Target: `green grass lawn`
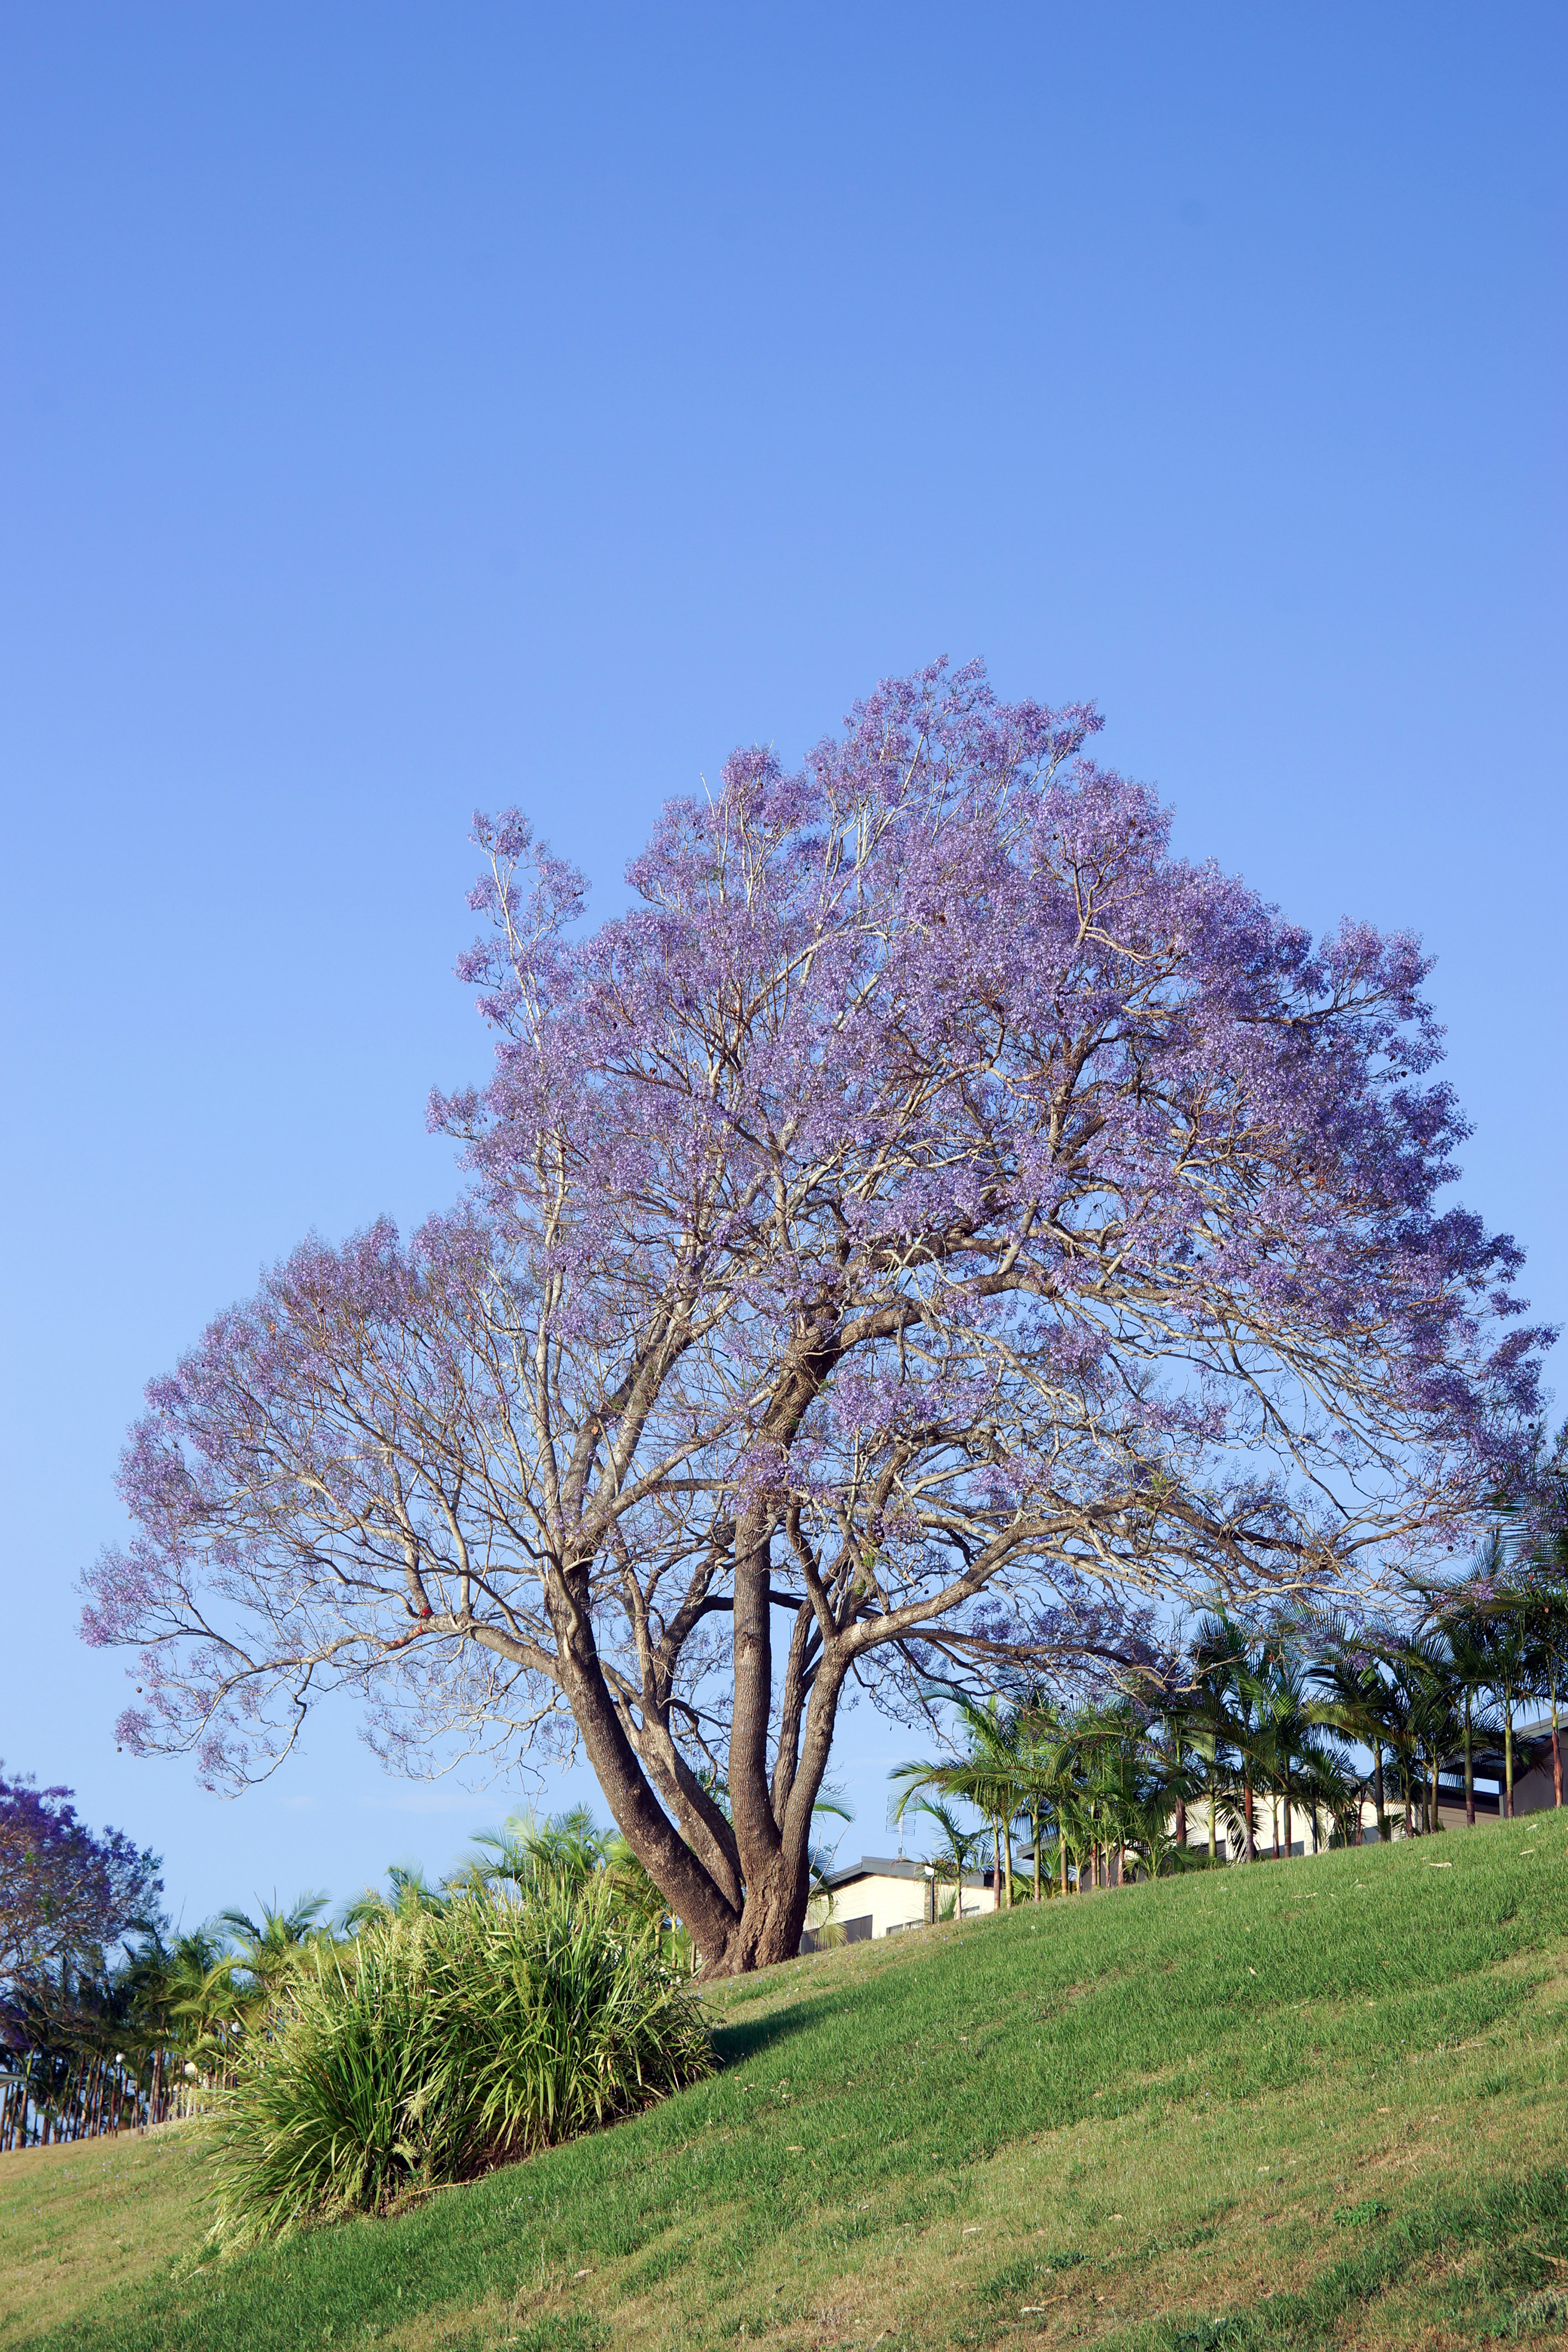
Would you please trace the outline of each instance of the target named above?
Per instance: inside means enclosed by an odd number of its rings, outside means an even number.
[[[274,2352],[373,2343],[402,2347],[781,2347],[1089,2342],[1179,2352],[1305,2346],[1437,2347],[1503,2337],[1568,2339],[1568,2125],[1562,2063],[1568,2001],[1568,1815],[1514,1826],[1118,1891],[820,1956],[715,1991],[722,2074],[641,2118],[380,2221],[333,2227],[228,2262],[203,2250],[201,2141],[188,2134],[121,2146],[139,2185],[112,2273],[103,2258],[104,2208],[88,2155],[0,2158],[0,2342],[115,2352]]]

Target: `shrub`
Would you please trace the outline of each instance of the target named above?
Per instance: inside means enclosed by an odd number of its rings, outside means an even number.
[[[221,2108],[215,2156],[216,2239],[234,2246],[348,2211],[380,2211],[409,2193],[464,2179],[640,2109],[712,2069],[711,2042],[696,2001],[649,1937],[631,1934],[608,1886],[552,1884],[515,1903],[481,1890],[461,1895],[441,1911],[416,1908],[376,1920],[350,1942],[316,1949],[267,2026],[249,2039]]]

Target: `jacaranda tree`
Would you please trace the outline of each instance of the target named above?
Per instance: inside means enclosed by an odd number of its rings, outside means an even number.
[[[1515,1429],[1535,1414],[1538,1338],[1517,1319],[1515,1246],[1438,1200],[1460,1135],[1414,941],[1351,924],[1319,947],[1232,877],[1175,857],[1158,799],[1084,756],[1092,713],[998,701],[977,667],[881,686],[793,774],[758,749],[730,758],[716,797],[671,803],[629,871],[634,910],[588,929],[582,884],[513,813],[477,821],[485,936],[461,964],[498,1040],[489,1085],[433,1102],[431,1118],[465,1144],[471,1191],[404,1247],[384,1222],[340,1249],[308,1241],[151,1391],[122,1468],[138,1535],[90,1575],[87,1637],[138,1645],[142,1695],[120,1732],[137,1749],[194,1746],[209,1778],[244,1779],[286,1748],[315,1696],[357,1688],[390,1755],[455,1740],[506,1754],[579,1739],[622,1831],[718,1973],[792,1953],[803,1921],[811,1822],[841,1704],[857,1683],[894,1705],[945,1661],[1049,1666],[1162,1593],[1316,1594],[1361,1579],[1366,1563],[1456,1541],[1476,1498],[1508,1479]]]
[[[71,1971],[103,1967],[106,1955],[131,1932],[152,1929],[161,1920],[158,1899],[162,1890],[159,1858],[149,1850],[139,1850],[123,1832],[111,1829],[95,1834],[77,1815],[69,1788],[39,1789],[27,1778],[8,1778],[0,1770],[0,1997],[16,1986],[37,1992],[68,1980]]]

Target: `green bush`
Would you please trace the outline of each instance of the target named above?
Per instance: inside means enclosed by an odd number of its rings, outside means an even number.
[[[544,1885],[517,1903],[476,1890],[438,1910],[416,1908],[374,1920],[355,1939],[313,1951],[265,2030],[250,2037],[220,2111],[215,2157],[216,2240],[232,2247],[340,2213],[382,2210],[409,2193],[465,2179],[637,2110],[712,2070],[710,2037],[695,1998],[649,1937],[632,1933],[609,1886]]]

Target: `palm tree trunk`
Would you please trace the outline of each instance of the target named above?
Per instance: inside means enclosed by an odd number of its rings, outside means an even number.
[[[1379,1841],[1384,1843],[1390,1841],[1390,1831],[1387,1823],[1382,1743],[1379,1738],[1374,1745],[1375,1769],[1375,1802]]]
[[[1506,1818],[1511,1821],[1514,1817],[1514,1789],[1511,1726],[1511,1693],[1505,1687],[1504,1696],[1505,1721],[1505,1781]]]
[[[1284,1857],[1290,1859],[1293,1840],[1293,1815],[1291,1781],[1288,1771],[1284,1780],[1283,1801],[1284,1832]]]
[[[1551,1713],[1554,1806],[1560,1810],[1563,1802],[1563,1774],[1559,1736],[1556,1676],[1554,1662],[1551,1671],[1549,1688]]]
[[[1065,1897],[1068,1893],[1068,1862],[1067,1841],[1065,1823],[1059,1817],[1058,1832],[1061,1894]]]
[[[1464,1748],[1466,1812],[1467,1827],[1476,1826],[1476,1811],[1472,1763],[1471,1693],[1467,1685],[1464,1694]]]
[[[1244,1859],[1249,1864],[1255,1863],[1256,1857],[1255,1832],[1253,1812],[1253,1802],[1249,1764],[1244,1765],[1243,1777],[1244,1808]]]
[[[1040,1904],[1042,1898],[1040,1844],[1041,1841],[1041,1816],[1037,1808],[1031,1814],[1031,1824],[1033,1834],[1033,1899],[1036,1905]]]
[[[1011,1830],[1012,1824],[1010,1821],[1003,1824],[1003,1848],[1006,1886],[1006,1908],[1013,1908],[1013,1862],[1011,1843]]]

